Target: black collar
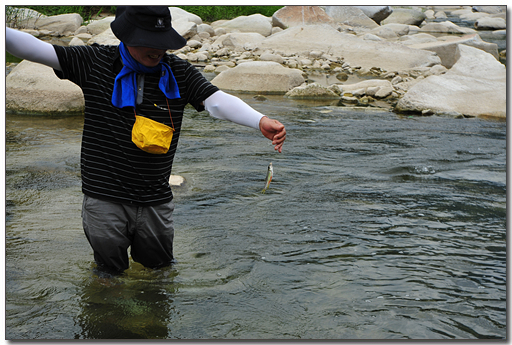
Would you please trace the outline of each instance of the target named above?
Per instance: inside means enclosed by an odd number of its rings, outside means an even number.
[[[116,47],[112,67],[112,72],[117,75],[121,70],[123,68],[123,64],[121,58],[119,50],[119,47]]]

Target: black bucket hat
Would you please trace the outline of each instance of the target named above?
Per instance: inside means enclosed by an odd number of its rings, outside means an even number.
[[[187,41],[172,28],[170,9],[165,6],[118,6],[115,20],[111,22],[111,28],[115,36],[127,46],[138,46],[165,50],[169,49],[174,50],[179,49],[186,45]]]

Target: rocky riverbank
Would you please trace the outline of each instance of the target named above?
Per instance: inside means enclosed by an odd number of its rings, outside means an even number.
[[[506,66],[500,61],[505,53],[494,40],[506,40],[506,9],[501,6],[428,6],[419,7],[361,6],[285,6],[269,18],[258,14],[240,17],[230,20],[205,23],[197,16],[175,7],[171,7],[174,28],[188,40],[187,46],[173,53],[195,65],[206,73],[213,74],[212,83],[226,91],[251,92],[259,95],[281,94],[285,97],[300,99],[332,99],[333,103],[342,106],[375,106],[397,112],[428,115],[435,114],[470,117],[506,117]],[[6,106],[8,111],[22,113],[79,113],[83,111],[83,97],[79,88],[67,81],[59,80],[47,67],[23,61],[6,78]],[[119,43],[110,29],[111,16],[81,26],[82,18],[77,14],[46,17],[26,10],[16,22],[16,27],[52,43],[64,45],[106,44],[115,45]],[[486,41],[480,35],[484,33],[493,40]]]

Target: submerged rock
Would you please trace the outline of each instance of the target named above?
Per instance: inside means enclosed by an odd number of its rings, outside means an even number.
[[[173,187],[181,187],[185,184],[185,180],[182,176],[176,175],[171,175],[169,179],[169,184]]]

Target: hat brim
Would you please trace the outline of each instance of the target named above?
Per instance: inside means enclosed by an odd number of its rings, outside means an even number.
[[[183,37],[171,27],[169,30],[163,31],[149,31],[136,27],[132,24],[122,15],[121,15],[111,22],[111,28],[115,36],[122,42],[128,46],[146,47],[156,49],[169,50],[176,50],[182,48],[187,44],[187,40]]]

